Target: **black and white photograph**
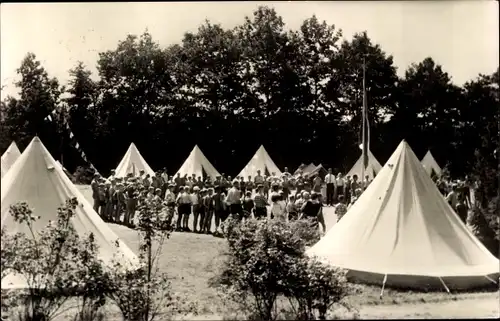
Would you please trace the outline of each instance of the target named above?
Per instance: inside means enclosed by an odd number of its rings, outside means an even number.
[[[305,320],[362,319],[441,319],[500,318],[500,86],[499,3],[493,0],[428,1],[255,1],[173,2],[7,2],[0,5],[1,303],[1,320],[28,321]]]

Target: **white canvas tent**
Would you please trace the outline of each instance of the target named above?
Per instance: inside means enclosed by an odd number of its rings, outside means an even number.
[[[218,176],[220,176],[219,172],[218,172],[206,157],[201,150],[196,144],[186,160],[175,175],[179,174],[182,176],[186,175],[190,176],[194,174],[198,177],[204,177],[204,173],[210,177],[214,180]]]
[[[72,219],[73,226],[79,235],[84,235],[92,233],[99,248],[99,256],[105,263],[109,263],[114,258],[122,261],[124,266],[135,267],[139,262],[136,256],[125,243],[119,240],[118,236],[113,232],[94,210],[92,206],[63,172],[62,167],[55,161],[39,139],[35,137],[15,164],[2,180],[1,199],[1,227],[6,229],[6,233],[27,232],[28,229],[25,224],[19,224],[15,222],[9,212],[9,207],[19,201],[26,201],[40,219],[34,222],[33,228],[36,233],[45,227],[49,221],[57,221],[57,209],[68,199],[75,197],[79,204]],[[3,279],[1,285],[2,289],[7,288],[26,288],[26,283],[21,275],[10,274]],[[117,241],[119,246],[114,245]]]
[[[308,164],[310,165],[304,165],[302,168],[298,168],[294,174],[294,175],[298,175],[300,171],[303,174],[301,175],[305,175],[311,172],[317,168],[317,166],[313,163]]]
[[[8,148],[1,157],[1,178],[5,175],[15,162],[21,155],[20,151],[17,146],[15,142],[12,142],[9,146]]]
[[[418,288],[443,287],[447,289],[472,288],[490,284],[497,279],[500,267],[499,262],[467,228],[442,196],[407,143],[403,141],[396,150],[380,172],[359,199],[339,222],[332,227],[320,241],[307,251],[308,255],[317,257],[334,266],[347,269],[349,278],[367,283],[384,284],[396,287]]]
[[[155,173],[151,168],[146,162],[138,150],[134,143],[131,143],[125,155],[117,167],[115,171],[115,177],[125,177],[128,173],[132,173],[134,176],[138,176],[140,171],[144,170],[146,174],[150,174],[152,177]]]
[[[436,161],[430,151],[431,150],[428,150],[421,162],[426,171],[430,176],[434,172],[438,177],[442,175],[442,170],[441,168]]]
[[[238,175],[238,176],[246,178],[249,176],[254,177],[257,175],[257,171],[260,169],[261,175],[270,175],[274,172],[277,176],[281,176],[282,173],[271,158],[262,144],[260,147],[247,165],[243,169]]]
[[[368,165],[365,170],[364,173],[365,176],[368,175],[371,181],[374,177],[382,168],[382,166],[374,156],[371,152],[372,151],[368,150]],[[360,157],[351,169],[346,175],[353,177],[353,175],[357,175],[359,181],[363,181],[365,177],[361,177],[362,173],[363,160],[361,155]]]

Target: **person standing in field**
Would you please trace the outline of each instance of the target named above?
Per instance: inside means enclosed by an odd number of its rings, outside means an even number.
[[[169,184],[167,190],[165,194],[165,200],[167,208],[166,222],[169,227],[171,226],[173,217],[174,217],[175,213],[175,201],[176,201],[174,192],[175,184]]]
[[[187,223],[189,219],[189,215],[191,211],[191,202],[192,202],[190,194],[187,191],[187,187],[181,186],[179,190],[179,194],[178,194],[176,202],[178,206],[177,231],[184,231],[189,232],[190,230],[188,227]]]
[[[332,174],[332,170],[330,167],[328,170],[328,174],[326,175],[324,179],[326,184],[326,194],[327,198],[326,203],[327,206],[333,206],[334,202],[334,196],[336,179],[334,175]]]
[[[200,189],[198,186],[194,186],[191,195],[192,212],[194,217],[193,224],[193,232],[196,233],[198,232],[198,220],[200,215],[201,205],[201,200]]]
[[[206,195],[203,200],[204,206],[206,211],[205,218],[203,224],[203,232],[207,234],[211,234],[211,226],[213,214],[214,207],[213,204],[213,189],[211,188],[210,187],[207,191]]]
[[[225,195],[222,192],[222,187],[220,186],[216,186],[215,189],[215,193],[213,197],[214,206],[215,224],[215,230],[214,235],[219,235],[219,229],[220,223],[225,221],[227,217],[224,199],[225,199]]]
[[[100,201],[99,198],[99,187],[100,175],[96,173],[93,178],[90,185],[91,186],[93,202],[93,208],[95,212],[99,214]]]
[[[345,182],[342,173],[339,172],[337,176],[335,181],[336,183],[336,191],[335,200],[339,201],[338,200],[340,196],[344,196],[345,194]],[[345,200],[345,197],[344,198]]]
[[[344,195],[340,195],[338,198],[338,202],[335,206],[335,213],[337,217],[337,222],[345,215],[347,211],[347,207],[345,204],[345,200]]]
[[[229,206],[230,214],[234,219],[241,219],[242,210],[241,203],[241,193],[239,189],[238,188],[238,182],[235,181],[232,188],[230,188],[226,197],[226,202]]]
[[[255,208],[254,209],[254,217],[257,219],[262,219],[267,217],[267,208],[268,204],[267,199],[264,194],[264,188],[262,184],[257,186],[257,192],[253,199]]]

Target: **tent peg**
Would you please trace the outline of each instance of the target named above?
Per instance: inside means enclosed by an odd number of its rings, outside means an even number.
[[[440,277],[438,277],[444,287],[447,292],[447,293],[451,294],[451,292],[444,282],[442,278]]]
[[[385,287],[385,286],[387,279],[387,274],[385,274],[384,277],[382,287],[380,294],[380,299],[382,298]]]

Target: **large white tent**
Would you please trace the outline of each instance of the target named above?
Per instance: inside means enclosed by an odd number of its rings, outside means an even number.
[[[12,142],[9,146],[8,148],[1,157],[1,178],[5,175],[15,162],[21,155],[20,151],[17,146],[15,142]]]
[[[371,181],[379,172],[382,168],[382,166],[371,152],[372,151],[368,150],[368,164],[364,172],[364,176],[368,175]],[[361,155],[360,157],[351,169],[346,175],[353,177],[353,175],[357,175],[359,181],[365,180],[363,176],[361,178],[363,166],[363,156]]]
[[[492,282],[497,279],[500,269],[499,260],[489,252],[464,224],[442,196],[407,143],[403,141],[396,150],[380,172],[359,199],[339,222],[332,227],[320,241],[308,250],[307,255],[316,256],[334,266],[347,269],[349,278],[367,283],[385,284],[397,287],[420,288],[438,287],[450,289],[479,287]]]
[[[442,172],[442,170],[429,150],[425,155],[421,162],[427,173],[431,176],[433,172],[438,176],[441,176]]]
[[[127,176],[127,174],[131,173],[135,176],[138,176],[140,171],[144,170],[146,174],[150,174],[152,177],[155,173],[154,172],[144,159],[138,150],[135,144],[131,143],[126,153],[121,161],[117,167],[115,171],[115,177],[123,177]]]
[[[186,175],[190,176],[194,174],[198,177],[204,177],[204,173],[210,177],[214,180],[218,176],[220,176],[219,172],[218,172],[206,157],[201,150],[196,144],[186,160],[175,175],[179,174],[182,176]]]
[[[238,175],[238,176],[246,178],[249,176],[254,177],[257,175],[257,171],[260,169],[261,175],[270,175],[274,172],[277,176],[281,176],[282,173],[271,158],[265,148],[261,145],[260,147],[247,165],[243,169]]]
[[[5,229],[7,233],[28,232],[26,225],[15,222],[9,211],[10,206],[20,201],[25,201],[41,219],[34,222],[33,227],[34,232],[40,231],[51,221],[57,221],[57,209],[71,198],[76,198],[79,204],[72,219],[73,226],[79,235],[84,235],[92,233],[99,248],[99,257],[106,263],[110,263],[113,258],[122,261],[124,266],[135,267],[139,262],[137,257],[126,244],[119,240],[118,236],[113,232],[94,210],[92,206],[73,184],[63,172],[62,166],[58,165],[39,139],[35,137],[15,164],[2,180],[1,199],[1,227]],[[26,288],[26,283],[22,275],[10,274],[2,280],[1,288]]]

